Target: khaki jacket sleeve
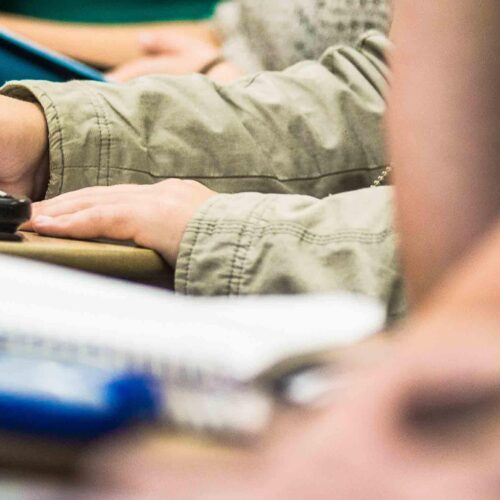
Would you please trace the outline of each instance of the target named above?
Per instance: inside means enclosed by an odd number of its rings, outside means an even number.
[[[386,166],[381,120],[385,109],[383,95],[386,85],[387,69],[384,56],[389,41],[382,35],[372,34],[364,39],[358,50],[342,47],[329,49],[320,62],[304,62],[280,73],[262,73],[223,87],[200,75],[180,77],[143,77],[123,86],[88,82],[51,83],[30,81],[10,83],[1,90],[5,95],[38,101],[44,109],[49,127],[51,174],[47,197],[88,186],[127,183],[153,183],[168,177],[197,179],[214,190],[225,193],[252,191],[267,193],[297,193],[323,197],[332,193],[368,186]]]
[[[226,295],[281,294],[346,290],[362,293],[378,299],[388,305],[389,316],[394,318],[401,315],[404,309],[404,295],[397,255],[392,213],[392,187],[380,187],[349,192],[328,197],[322,200],[300,195],[268,195],[249,193],[217,196],[207,202],[190,224],[182,242],[176,274],[176,290],[182,293],[196,295]]]

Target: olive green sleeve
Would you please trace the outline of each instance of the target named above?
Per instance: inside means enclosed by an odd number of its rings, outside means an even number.
[[[181,293],[196,295],[228,295],[281,294],[346,290],[362,293],[376,298],[388,305],[390,316],[399,316],[404,309],[403,294],[392,216],[392,187],[382,187],[361,190],[335,195],[321,200],[301,195],[277,195],[250,193],[217,196],[207,202],[200,210],[187,229],[181,246],[176,273],[176,290]]]
[[[390,304],[391,315],[402,311],[402,290],[397,263],[395,237],[392,231],[391,189],[359,189],[370,185],[387,165],[382,122],[385,109],[384,95],[388,74],[385,58],[389,43],[383,35],[370,34],[357,49],[338,47],[328,50],[319,62],[304,62],[282,73],[262,73],[222,87],[199,75],[183,77],[146,77],[123,86],[80,82],[57,84],[42,82],[13,83],[4,88],[3,93],[23,99],[35,99],[43,106],[49,127],[51,176],[47,197],[86,186],[125,183],[151,183],[169,177],[197,179],[220,193],[206,204],[190,224],[183,240],[176,271],[176,288],[181,293],[215,295],[316,292],[344,289],[368,294]]]
[[[279,73],[260,73],[226,86],[219,85],[200,75],[179,77],[157,76],[140,78],[126,85],[117,85],[87,82],[52,83],[31,81],[10,83],[2,89],[3,94],[18,98],[38,101],[44,109],[49,127],[51,173],[47,197],[89,186],[128,183],[153,183],[168,177],[196,179],[218,192],[233,193],[244,191],[311,194],[317,197],[369,185],[386,165],[381,121],[385,110],[383,94],[386,86],[387,68],[384,55],[389,41],[382,35],[374,33],[365,38],[358,49],[339,47],[328,50],[320,62],[305,62]]]

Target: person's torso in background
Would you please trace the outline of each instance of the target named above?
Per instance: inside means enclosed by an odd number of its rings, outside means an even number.
[[[115,23],[202,19],[210,17],[218,0],[83,0],[79,2],[74,0],[0,0],[0,11],[55,20],[94,23]]]
[[[328,47],[339,43],[353,45],[368,30],[375,29],[387,33],[391,22],[391,0],[232,0],[227,4],[221,4],[215,20],[221,25],[222,31],[227,31],[226,55],[249,71],[266,70],[281,70],[303,60],[319,58]]]

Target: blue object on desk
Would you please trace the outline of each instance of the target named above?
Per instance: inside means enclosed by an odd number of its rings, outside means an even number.
[[[105,81],[104,74],[84,64],[41,47],[11,33],[0,29],[0,85],[11,80],[21,80],[25,79],[44,80],[59,82],[63,82],[76,79],[85,80]]]
[[[136,422],[155,421],[160,417],[164,403],[161,399],[159,383],[149,375],[138,373],[121,373],[80,365],[1,354],[0,359],[0,430],[66,440],[91,440]]]

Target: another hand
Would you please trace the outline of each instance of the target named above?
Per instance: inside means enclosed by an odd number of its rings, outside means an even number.
[[[163,74],[178,75],[198,72],[205,65],[216,58],[220,51],[216,45],[193,36],[183,35],[166,32],[146,33],[139,40],[144,57],[123,65],[108,74],[108,78],[114,81],[123,82],[149,74]]]
[[[83,239],[109,238],[119,240],[131,240],[140,246],[153,249],[162,255],[169,264],[175,266],[183,234],[198,208],[216,193],[197,182],[187,180],[169,179],[154,185],[143,186],[135,185],[121,185],[110,187],[93,187],[65,194],[55,198],[35,204],[31,222],[24,227],[45,235]]]
[[[42,110],[35,104],[21,101],[16,99],[0,96],[0,189],[12,194],[28,196],[36,200],[43,198],[48,178],[48,135],[46,121]]]

